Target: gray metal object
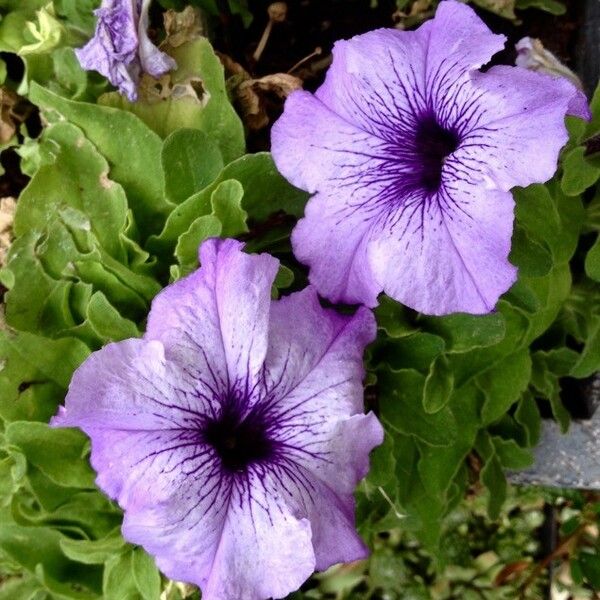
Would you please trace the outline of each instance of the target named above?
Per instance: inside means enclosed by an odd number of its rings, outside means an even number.
[[[600,78],[600,0],[584,0],[582,10],[582,22],[579,34],[578,52],[577,61],[578,71],[583,81],[587,93],[590,95],[594,92]]]
[[[600,412],[597,411],[592,419],[585,421],[575,421],[566,435],[561,434],[558,425],[553,421],[544,421],[540,443],[534,450],[535,462],[528,470],[508,474],[510,480],[513,484],[600,490]]]

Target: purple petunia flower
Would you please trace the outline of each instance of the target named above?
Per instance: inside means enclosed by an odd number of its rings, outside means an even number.
[[[279,170],[293,184],[314,194],[291,237],[297,259],[310,266],[310,280],[322,295],[335,302],[362,303],[374,307],[381,291],[413,308],[428,314],[445,314],[457,311],[485,314],[493,309],[500,295],[516,280],[516,269],[509,262],[514,206],[510,188],[548,180],[556,169],[558,153],[566,141],[565,114],[590,117],[582,95],[569,81],[514,67],[496,66],[483,73],[476,70],[504,46],[504,36],[493,35],[470,7],[450,0],[441,2],[434,18],[415,31],[377,30],[334,45],[334,60],[324,84],[314,93],[295,91],[287,100],[284,113],[272,130],[272,152]]]
[[[155,556],[158,565],[168,577],[201,585],[203,600],[248,600],[282,597],[299,587],[313,570],[364,557],[368,552],[354,529],[353,491],[358,481],[367,474],[369,450],[382,442],[383,430],[373,413],[363,414],[363,349],[376,336],[373,314],[363,307],[350,317],[322,308],[312,287],[274,302],[269,297],[279,261],[268,255],[246,255],[238,241],[209,239],[201,246],[201,269],[168,287],[154,299],[144,338],[113,343],[92,354],[74,374],[65,403],[51,425],[81,427],[92,440],[91,463],[98,473],[97,484],[124,508],[123,536]]]
[[[146,72],[154,77],[158,77],[176,67],[175,61],[156,47],[149,39],[147,32],[149,18],[148,13],[151,0],[103,0],[100,8],[94,12],[98,18],[94,37],[82,48],[75,51],[81,66],[87,70],[96,70],[109,79],[114,86],[133,103],[137,98],[137,89],[141,73]]]

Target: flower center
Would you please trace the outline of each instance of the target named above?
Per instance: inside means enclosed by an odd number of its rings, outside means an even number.
[[[439,190],[442,179],[442,171],[446,158],[458,148],[460,140],[456,132],[441,126],[433,116],[425,116],[420,120],[415,133],[415,148],[419,160],[418,175],[420,186],[428,193],[433,193]]]
[[[274,454],[274,443],[268,437],[265,425],[261,418],[256,416],[251,413],[242,419],[234,410],[227,409],[216,419],[208,422],[203,433],[204,440],[213,447],[219,457],[224,468],[229,471],[234,472],[244,471],[251,464],[269,459]]]

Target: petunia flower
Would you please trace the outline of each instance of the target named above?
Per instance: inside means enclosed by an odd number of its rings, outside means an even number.
[[[103,0],[100,8],[95,11],[97,23],[94,37],[83,47],[75,51],[81,66],[87,70],[96,70],[106,77],[124,95],[132,102],[136,101],[138,84],[142,71],[156,78],[176,67],[175,61],[156,47],[149,39],[147,32],[149,18],[148,13],[151,0]]]
[[[279,262],[269,255],[246,255],[238,241],[211,239],[201,245],[201,269],[164,289],[153,301],[145,337],[110,344],[90,356],[74,374],[65,403],[51,425],[80,427],[91,437],[91,458],[99,487],[124,508],[123,536],[146,549],[168,577],[200,585],[203,600],[250,600],[284,596],[296,589],[316,569],[365,557],[367,550],[354,529],[353,491],[358,481],[367,474],[369,450],[382,442],[383,430],[373,413],[363,414],[363,350],[375,337],[374,315],[364,307],[349,317],[321,307],[313,287],[272,302],[271,289]]]
[[[454,0],[441,1],[434,18],[415,31],[379,30],[336,43],[333,62],[324,83],[314,95],[305,91],[293,92],[272,132],[272,151],[278,169],[293,184],[314,194],[291,237],[296,258],[310,267],[310,280],[322,295],[334,302],[359,303],[374,307],[380,291],[423,313],[439,315],[453,312],[488,313],[516,278],[516,268],[508,262],[513,222],[512,187],[547,181],[555,172],[559,151],[568,138],[564,122],[566,113],[588,118],[590,113],[582,95],[569,81],[515,67],[495,66],[483,73],[477,70],[504,46],[504,36],[492,34],[471,8]]]

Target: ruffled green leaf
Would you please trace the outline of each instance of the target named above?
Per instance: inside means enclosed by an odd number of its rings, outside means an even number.
[[[380,392],[380,414],[383,420],[394,430],[405,435],[411,435],[431,446],[447,446],[453,443],[457,435],[457,428],[454,416],[449,408],[443,408],[432,414],[426,413],[419,398],[422,397],[425,383],[425,377],[417,371],[406,369],[399,371],[382,371],[379,375],[378,381]]]
[[[145,81],[146,91],[142,85],[139,101],[132,103],[116,92],[106,94],[99,99],[100,104],[129,111],[136,115],[161,137],[165,138],[178,129],[193,128],[203,131],[216,143],[222,154],[225,164],[240,157],[245,151],[245,141],[243,127],[240,119],[228,99],[225,83],[223,66],[206,38],[198,38],[174,48],[168,45],[164,48],[176,61],[177,69],[157,82],[148,77]],[[156,86],[162,87],[160,95],[153,95]]]
[[[219,148],[214,139],[202,131],[190,129],[181,129],[174,132],[165,140],[162,150],[161,158],[165,179],[165,192],[168,199],[172,202],[179,204],[214,181],[224,167],[223,157]]]
[[[66,100],[33,83],[29,96],[32,101],[43,109],[50,119],[52,111],[78,127],[83,131],[86,138],[91,141],[107,161],[110,167],[110,178],[124,188],[137,225],[143,233],[150,233],[158,230],[172,207],[163,195],[164,181],[161,160],[162,140],[135,115],[128,112],[102,106]]]

